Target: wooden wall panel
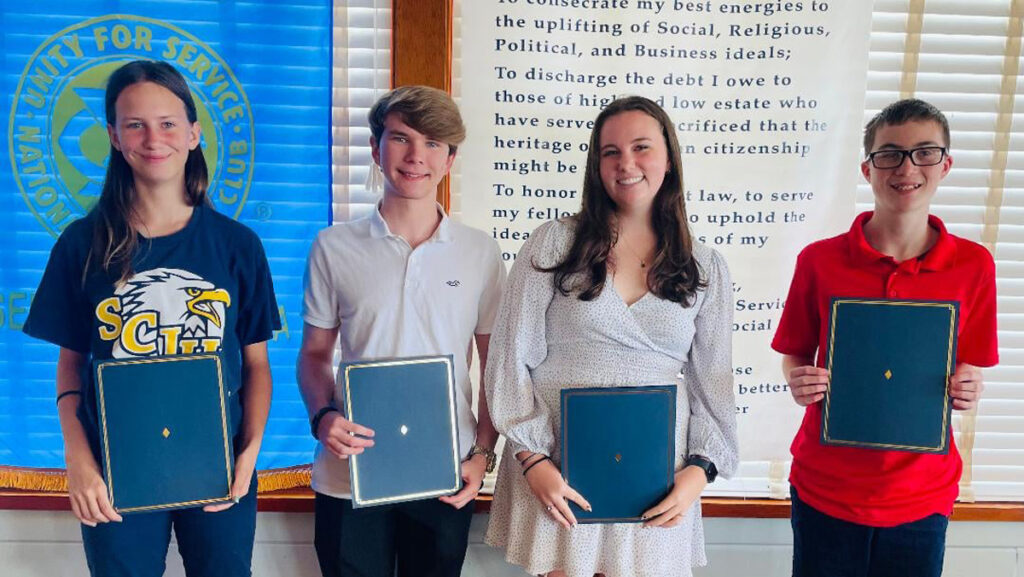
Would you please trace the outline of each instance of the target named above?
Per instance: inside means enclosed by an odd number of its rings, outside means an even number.
[[[393,0],[392,13],[392,87],[417,84],[430,86],[451,92],[452,20],[453,15],[452,0]],[[437,200],[448,211],[450,203],[450,184],[447,177],[438,185]]]

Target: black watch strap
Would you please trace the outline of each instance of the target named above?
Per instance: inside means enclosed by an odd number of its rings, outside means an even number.
[[[711,460],[701,455],[691,455],[686,458],[685,463],[688,466],[692,465],[699,467],[704,470],[708,484],[713,483],[717,477],[718,473],[717,468]]]
[[[321,408],[310,421],[311,433],[315,440],[319,440],[318,429],[321,421],[325,415],[331,412],[341,412],[335,406],[328,405]]]

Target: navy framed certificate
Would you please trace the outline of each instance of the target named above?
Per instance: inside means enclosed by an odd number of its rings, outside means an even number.
[[[453,357],[447,355],[359,361],[340,365],[340,376],[343,382],[346,418],[374,430],[374,446],[348,458],[354,508],[439,497],[455,493],[461,488],[461,463],[459,448]]]
[[[561,394],[562,441],[561,469],[564,480],[591,504],[592,512],[585,511],[570,501],[570,507],[579,523],[640,522],[642,513],[665,497],[674,484],[675,453],[676,384],[638,387],[611,387],[562,389]]]
[[[98,361],[94,365],[100,432],[102,466],[110,501],[119,514],[192,507],[231,500],[234,457],[227,415],[226,394],[220,357],[216,353]]]
[[[948,452],[951,406],[947,390],[948,377],[955,371],[958,315],[958,303],[945,301],[833,298],[830,312],[827,359],[830,376],[822,407],[821,442],[828,445],[942,454]]]

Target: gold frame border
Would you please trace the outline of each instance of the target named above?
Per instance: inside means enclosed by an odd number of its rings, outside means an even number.
[[[226,410],[222,363],[219,355],[201,354],[199,355],[180,355],[124,360],[111,359],[98,362],[95,369],[97,392],[100,408],[100,422],[107,481],[108,497],[112,507],[120,513],[127,513],[189,507],[207,504],[231,501],[232,471]],[[114,499],[114,488],[109,447],[109,434],[106,417],[105,391],[103,381],[103,369],[112,366],[116,366],[197,360],[212,359],[216,362],[221,419],[221,427],[223,434],[227,490],[225,496],[199,500],[117,509]]]
[[[940,444],[936,447],[927,447],[882,443],[877,443],[839,439],[830,436],[828,429],[830,399],[835,338],[835,327],[840,304],[861,304],[872,305],[929,307],[946,308],[950,313],[950,328],[948,336],[946,370],[947,380],[952,373],[955,354],[954,344],[956,333],[957,307],[949,302],[876,299],[836,298],[832,301],[829,329],[828,357],[827,366],[829,374],[822,412],[822,433],[823,441],[834,445],[858,447],[869,447],[894,450],[910,450],[927,453],[940,453],[946,450],[949,439],[949,402],[949,394],[945,395],[943,403],[943,414]]]
[[[393,366],[441,363],[445,366],[448,377],[447,393],[449,409],[449,421],[451,437],[454,441],[452,454],[455,465],[454,470],[455,483],[453,487],[372,499],[362,499],[361,494],[361,486],[359,476],[359,455],[349,456],[353,503],[361,507],[416,500],[453,494],[458,491],[461,480],[461,459],[459,453],[460,447],[457,422],[457,405],[455,397],[455,381],[452,355],[437,355],[396,359],[359,361],[344,365],[344,375],[343,379],[345,398],[345,417],[354,422],[359,422],[353,412],[351,398],[350,375],[353,370],[371,367]]]

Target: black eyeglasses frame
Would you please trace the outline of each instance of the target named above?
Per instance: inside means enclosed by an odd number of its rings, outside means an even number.
[[[916,166],[923,167],[938,165],[947,157],[948,153],[947,147],[935,146],[925,146],[914,148],[909,150],[899,149],[883,149],[868,154],[866,160],[870,161],[871,165],[875,168],[880,169],[892,169],[900,167],[909,158],[911,163]],[[940,153],[938,160],[933,163],[926,164],[922,164],[915,160],[914,155],[920,150],[938,150]],[[879,166],[876,161],[875,155],[899,153],[902,155],[899,162],[891,166]]]

